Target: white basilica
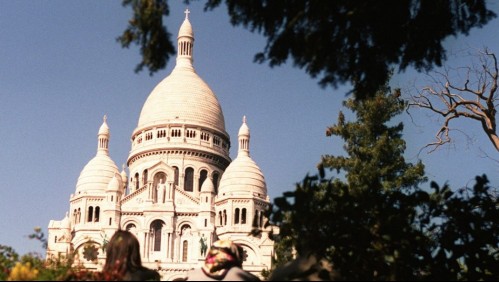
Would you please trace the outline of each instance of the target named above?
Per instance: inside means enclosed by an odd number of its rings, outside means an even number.
[[[198,76],[193,66],[193,30],[186,10],[186,17],[179,30],[176,65],[170,74],[156,86],[145,101],[136,127],[131,136],[131,148],[127,161],[129,176],[125,171],[124,165],[121,173],[109,154],[110,131],[105,118],[97,134],[97,153],[82,170],[77,182],[75,192],[70,196],[69,211],[61,221],[51,220],[48,227],[47,258],[74,255],[75,262],[89,269],[101,270],[105,259],[105,244],[117,229],[126,229],[134,233],[140,242],[142,261],[145,266],[159,271],[163,280],[184,279],[189,269],[198,267],[203,263],[206,253],[203,245],[209,246],[218,239],[229,239],[243,246],[245,253],[243,268],[259,276],[263,269],[270,269],[274,243],[268,236],[269,229],[263,228],[263,212],[268,208],[270,203],[263,174],[257,165],[250,157],[250,132],[244,116],[238,135],[238,155],[233,161],[229,156],[230,138],[226,131],[223,112],[216,96],[205,82]],[[263,231],[258,237],[248,235],[254,225]]]

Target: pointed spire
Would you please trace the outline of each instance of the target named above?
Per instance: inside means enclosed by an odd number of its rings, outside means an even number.
[[[249,155],[249,148],[250,136],[250,132],[249,128],[246,123],[246,116],[243,116],[242,124],[239,130],[238,137],[239,145],[239,149],[238,154],[242,154],[250,156]]]
[[[108,154],[108,147],[110,135],[110,131],[108,126],[107,123],[107,115],[104,115],[103,119],[103,123],[100,128],[98,134],[98,147],[97,154],[101,153]]]
[[[122,165],[121,178],[123,186],[124,189],[126,190],[127,183],[128,179],[127,174],[125,170],[125,164],[123,163]]]
[[[106,191],[120,191],[120,179],[119,180],[116,173],[108,184]],[[121,175],[119,175],[119,179],[120,177],[121,179]]]
[[[214,185],[209,176],[208,178],[206,178],[201,187],[201,193],[206,193],[204,192],[211,193],[215,194],[215,190]]]

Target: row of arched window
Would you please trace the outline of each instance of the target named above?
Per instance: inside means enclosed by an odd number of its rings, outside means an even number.
[[[88,206],[87,222],[99,222],[100,211],[100,207],[96,206],[94,210],[94,207],[90,206],[89,208]]]
[[[172,129],[171,132],[171,137],[181,137],[181,130],[179,129]]]
[[[100,208],[101,207],[97,206],[94,208],[93,206],[89,206],[87,211],[87,215],[86,222],[99,222],[100,212]],[[72,216],[73,216],[73,222],[74,224],[82,222],[81,221],[81,210],[79,207],[78,209],[74,209]]]
[[[241,208],[243,209],[236,208],[234,212],[234,224],[246,224],[247,213],[247,209],[245,208]],[[219,216],[219,226],[223,226],[227,225],[227,212],[228,211],[224,210],[223,211],[219,211],[218,218]]]
[[[188,129],[186,132],[186,137],[189,138],[196,138],[196,132],[197,131]]]
[[[209,141],[210,137],[210,136],[209,134],[205,132],[201,132],[201,137],[200,135],[201,140],[205,141]]]
[[[187,167],[184,172],[183,185],[183,190],[189,192],[194,192],[194,169],[190,167]],[[143,187],[148,181],[148,171],[147,169],[142,172],[142,179],[140,179],[139,173],[136,173],[133,178],[131,178],[132,183],[134,183],[135,190],[138,190],[142,184]],[[204,182],[208,177],[208,171],[204,169],[200,171],[197,190],[201,192],[201,188]],[[166,174],[162,172],[155,175],[153,186],[156,187],[159,182],[161,178],[164,184],[166,182]],[[174,172],[174,185],[177,186],[179,185],[179,170],[177,166],[173,166]],[[217,193],[218,184],[219,180],[219,175],[216,171],[213,175],[213,182],[215,189],[215,193]],[[161,177],[158,177],[158,174],[161,174]]]
[[[197,138],[199,131],[200,140],[207,142],[209,142],[211,137],[213,138],[213,145],[227,149],[230,147],[228,142],[225,142],[222,137],[210,133],[202,130],[187,128],[189,129],[179,128],[172,128],[168,129],[164,128],[157,129],[152,129],[144,132],[134,137],[132,141],[136,144],[142,144],[144,136],[146,142],[147,141],[154,139],[154,135],[159,139],[168,137],[167,134],[169,130],[169,137],[174,138],[179,138],[185,136],[186,138],[193,139]]]
[[[239,224],[243,225],[247,223],[247,209],[245,208],[239,209],[241,208],[235,208],[234,213],[233,221],[234,225]],[[255,211],[253,222],[254,227],[263,227],[263,219],[264,215],[262,211],[256,210]],[[219,221],[219,226],[223,226],[227,225],[227,214],[226,210],[222,210],[224,211],[219,211],[218,215]]]
[[[192,49],[193,45],[191,42],[187,41],[179,41],[178,46],[179,44],[178,49],[180,53],[180,55],[185,55],[189,56],[192,55]]]
[[[74,224],[82,222],[81,221],[81,210],[79,207],[78,209],[74,209],[73,214],[73,222]]]
[[[100,138],[99,141],[99,148],[103,148],[106,149],[108,148],[109,140],[110,139],[104,138]]]

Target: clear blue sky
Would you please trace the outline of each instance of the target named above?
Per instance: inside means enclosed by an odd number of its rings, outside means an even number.
[[[69,207],[69,195],[74,192],[79,174],[88,161],[94,157],[97,149],[97,133],[105,114],[111,131],[110,156],[119,167],[126,162],[130,148],[130,137],[137,124],[142,105],[156,84],[171,72],[176,60],[170,60],[166,69],[152,76],[146,71],[136,74],[134,69],[140,58],[138,48],[123,49],[115,40],[126,27],[132,11],[122,7],[120,1],[0,1],[0,180],[0,244],[13,246],[18,253],[43,252],[40,244],[27,238],[35,226],[40,226],[46,232],[49,221],[62,219]],[[289,190],[308,173],[313,174],[322,154],[341,154],[342,140],[325,137],[326,126],[334,124],[348,88],[323,89],[303,71],[288,65],[275,68],[253,63],[253,55],[265,47],[265,39],[240,27],[231,27],[224,5],[213,12],[203,12],[202,1],[190,4],[190,19],[195,33],[194,65],[198,74],[207,82],[218,97],[225,115],[226,129],[232,140],[231,157],[235,157],[237,149],[237,133],[245,114],[251,131],[251,156],[264,172],[270,197],[274,198]],[[477,124],[463,123],[463,130],[476,138],[472,145],[459,137],[457,143],[429,155],[425,153],[419,155],[427,167],[427,177],[440,183],[449,182],[453,188],[469,185],[477,174],[486,173],[497,188],[498,165],[494,160],[480,157],[480,148],[498,157]],[[408,144],[407,160],[415,163],[418,150],[433,138],[436,124],[420,112],[414,125],[406,114],[398,118],[405,123],[404,136]],[[487,46],[497,53],[499,40],[495,38],[499,27],[497,19],[483,29],[473,31],[471,36],[448,40],[448,48],[468,45],[475,47]],[[174,42],[186,8],[180,1],[172,1],[171,14],[165,22],[173,36]],[[393,78],[393,85],[403,87],[419,76],[413,71]]]

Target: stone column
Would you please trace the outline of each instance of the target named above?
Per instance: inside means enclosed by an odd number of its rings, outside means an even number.
[[[143,233],[143,238],[144,242],[143,247],[143,256],[144,258],[148,258],[149,257],[148,244],[149,246],[148,241],[149,241],[148,238],[148,232],[146,231],[144,232]]]
[[[178,262],[179,261],[180,249],[180,233],[179,231],[175,231],[174,245],[173,250],[174,251],[173,260],[174,262]]]

